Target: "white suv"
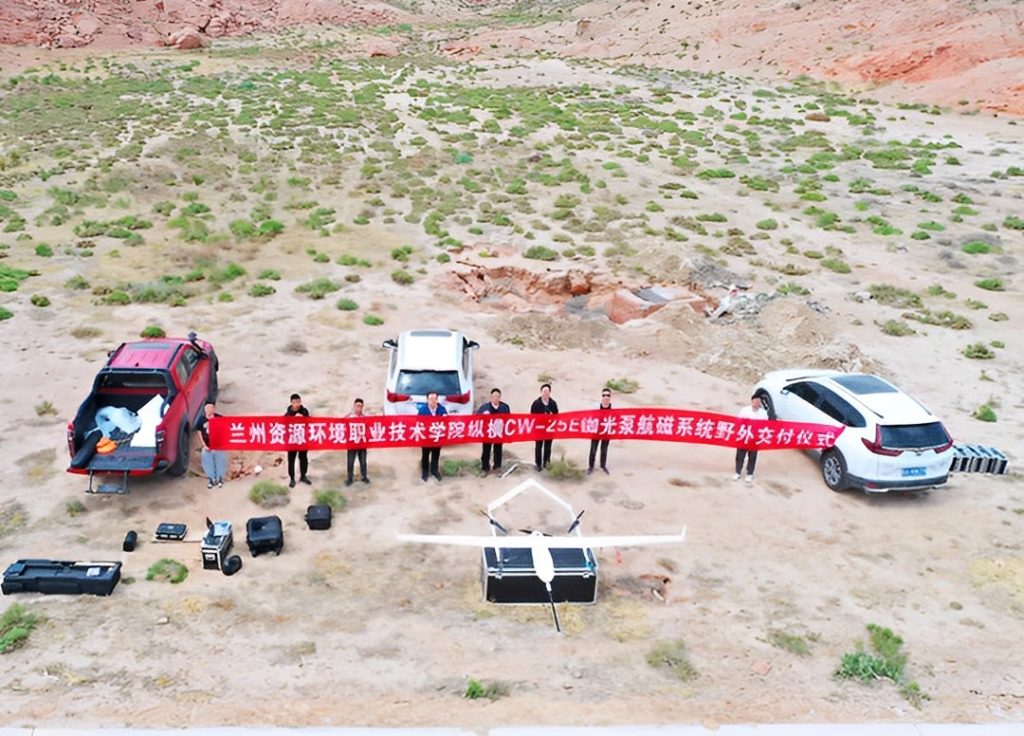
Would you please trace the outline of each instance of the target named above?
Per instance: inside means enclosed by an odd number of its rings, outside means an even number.
[[[759,396],[771,419],[824,423],[839,423],[845,426],[834,447],[819,454],[825,484],[836,492],[856,487],[871,492],[928,488],[945,484],[953,456],[953,441],[942,423],[923,405],[877,375],[849,374],[828,370],[793,370],[770,372],[755,386],[754,394]]]
[[[438,391],[439,401],[450,414],[470,414],[474,411],[472,353],[479,345],[459,332],[447,330],[411,330],[400,334],[397,339],[385,340],[382,346],[390,351],[385,400],[383,405],[384,415],[406,415],[418,413],[419,404],[425,403],[427,392]]]

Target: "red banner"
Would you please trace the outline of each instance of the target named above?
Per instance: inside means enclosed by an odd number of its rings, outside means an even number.
[[[210,443],[214,449],[251,451],[320,450],[438,446],[473,443],[507,443],[538,440],[573,439],[646,440],[705,444],[759,450],[828,448],[833,445],[843,428],[839,426],[771,420],[755,420],[715,413],[663,408],[570,411],[555,415],[527,414],[509,414],[426,416],[378,416],[359,418],[337,418],[266,416],[215,417],[209,421]]]

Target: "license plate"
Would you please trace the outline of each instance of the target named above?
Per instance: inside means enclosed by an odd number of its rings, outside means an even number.
[[[924,476],[926,473],[926,468],[922,467],[908,467],[902,469],[902,473],[903,477],[915,477]]]

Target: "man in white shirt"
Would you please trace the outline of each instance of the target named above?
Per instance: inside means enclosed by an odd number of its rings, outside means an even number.
[[[752,449],[737,448],[735,460],[735,471],[734,480],[738,480],[742,477],[744,461],[746,458],[746,484],[752,484],[757,458],[757,451]],[[750,401],[750,405],[743,408],[738,415],[740,419],[750,419],[765,420],[769,419],[767,412],[762,405],[759,396],[753,395]]]

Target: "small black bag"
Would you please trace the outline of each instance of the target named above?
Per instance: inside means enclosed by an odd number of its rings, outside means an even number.
[[[326,530],[331,528],[332,520],[332,508],[328,505],[310,505],[307,510],[305,517],[309,529],[314,530]]]

